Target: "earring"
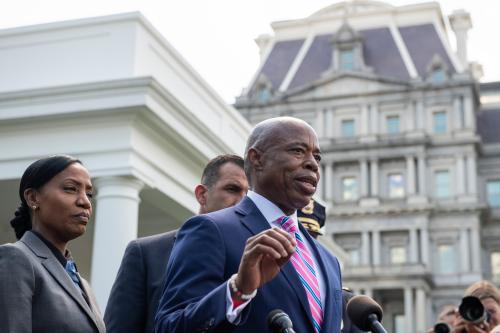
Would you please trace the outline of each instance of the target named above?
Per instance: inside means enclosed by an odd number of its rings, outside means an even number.
[[[33,205],[32,208],[33,210],[37,210],[38,207],[35,205]]]

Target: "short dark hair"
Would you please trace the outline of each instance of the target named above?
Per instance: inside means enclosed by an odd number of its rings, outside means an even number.
[[[17,239],[20,239],[26,231],[31,230],[32,224],[29,207],[24,196],[25,190],[31,188],[37,190],[44,186],[47,183],[55,176],[72,164],[77,163],[82,164],[81,161],[73,157],[66,155],[56,155],[40,159],[32,163],[24,172],[21,179],[19,189],[19,195],[21,202],[15,213],[15,217],[10,222],[15,232]]]
[[[223,155],[219,155],[208,162],[203,171],[201,179],[201,183],[206,186],[210,188],[218,181],[220,176],[219,173],[220,168],[227,163],[232,163],[238,166],[242,169],[244,169],[244,161],[242,157],[236,155],[230,154],[225,154]]]

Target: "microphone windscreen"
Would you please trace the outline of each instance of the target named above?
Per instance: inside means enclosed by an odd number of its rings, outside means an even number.
[[[364,331],[370,331],[371,329],[370,321],[368,317],[372,314],[376,314],[378,321],[382,321],[383,312],[379,304],[377,303],[371,298],[365,295],[357,295],[350,299],[347,305],[347,312],[349,317],[354,324],[359,328]]]
[[[273,332],[280,332],[284,329],[289,329],[293,327],[292,323],[289,317],[284,311],[279,309],[275,309],[270,312],[267,317],[267,321],[269,326]]]

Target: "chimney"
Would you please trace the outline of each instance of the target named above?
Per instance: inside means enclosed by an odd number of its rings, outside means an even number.
[[[467,34],[469,29],[472,28],[472,23],[471,18],[469,13],[462,9],[454,11],[449,17],[451,27],[454,32],[456,36],[456,40],[457,46],[456,48],[458,57],[463,66],[464,70],[468,68],[467,46]]]

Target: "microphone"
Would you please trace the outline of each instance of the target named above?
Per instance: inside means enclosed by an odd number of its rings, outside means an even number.
[[[365,295],[358,295],[351,298],[347,305],[347,312],[349,317],[354,324],[359,328],[364,331],[370,331],[374,333],[387,333],[385,329],[380,322],[382,320],[383,312],[379,304],[377,303],[371,298]]]
[[[270,329],[275,333],[295,333],[292,322],[289,316],[283,311],[279,309],[275,309],[270,312],[267,317],[267,321]]]

